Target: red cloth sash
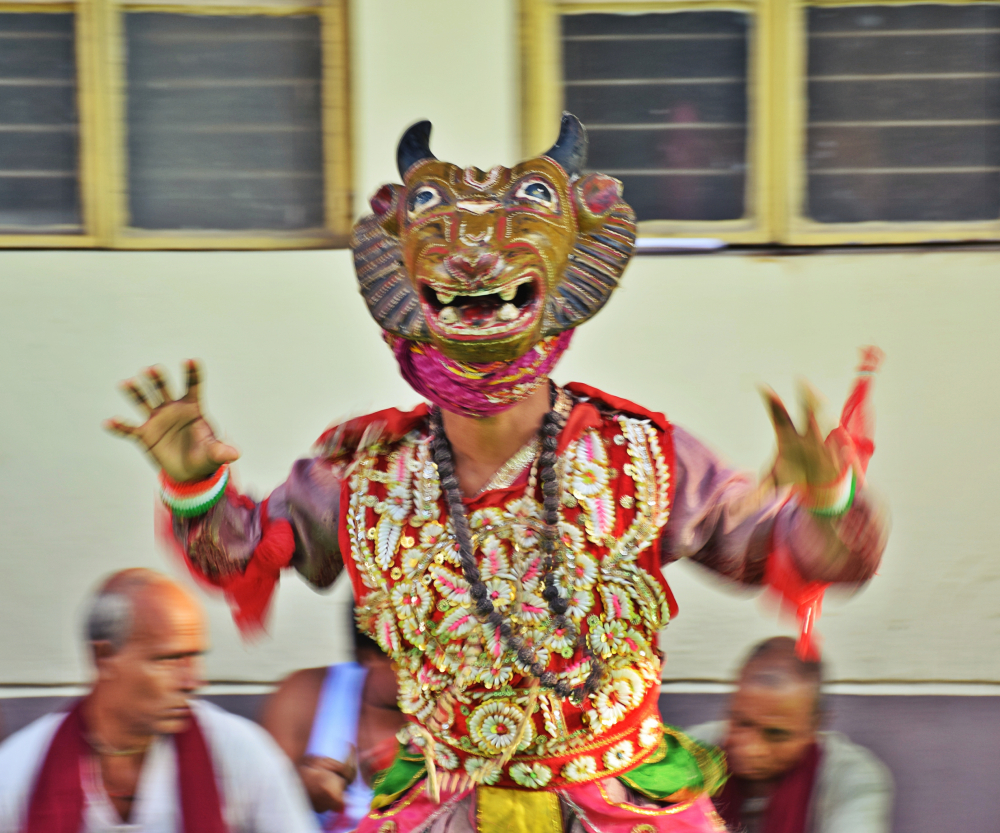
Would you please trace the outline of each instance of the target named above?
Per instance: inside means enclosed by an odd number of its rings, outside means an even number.
[[[36,780],[22,833],[79,833],[83,823],[85,797],[81,777],[81,763],[93,753],[87,741],[83,711],[85,699],[80,699],[56,731]],[[178,779],[183,830],[187,833],[227,833],[215,776],[207,744],[196,720],[192,718],[188,729],[174,736],[178,767]]]
[[[770,798],[763,819],[763,833],[805,833],[808,816],[809,805],[821,755],[818,745],[813,743],[798,764],[782,778]],[[743,830],[742,806],[744,801],[744,781],[736,777],[730,777],[722,791],[713,799],[718,812],[725,822],[728,830]]]

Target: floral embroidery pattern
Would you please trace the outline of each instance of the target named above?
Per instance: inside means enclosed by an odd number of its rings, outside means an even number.
[[[539,763],[528,764],[524,763],[515,763],[510,767],[509,772],[514,781],[524,787],[538,789],[544,787],[552,778],[552,771],[549,767]]]
[[[609,483],[607,453],[598,431],[591,429],[583,434],[576,444],[576,451],[572,458],[571,471],[569,475],[569,488],[571,493],[586,510],[583,516],[588,538],[595,544],[603,544],[613,530],[616,517],[615,506]]]
[[[471,737],[480,749],[489,756],[503,753],[514,741],[515,736],[524,719],[524,712],[512,703],[494,700],[477,707],[469,717],[468,724]],[[534,737],[534,729],[529,721],[525,735],[519,748],[523,749],[529,747]]]
[[[645,686],[639,674],[629,668],[612,671],[612,681],[598,692],[593,699],[593,708],[589,713],[592,724],[596,724],[606,729],[619,722],[627,712],[639,705],[643,697]]]
[[[663,730],[660,720],[656,717],[651,717],[644,720],[640,727],[639,742],[643,747],[648,748],[658,745],[662,737]]]
[[[610,770],[616,770],[621,769],[629,764],[633,757],[633,744],[626,740],[614,745],[605,752],[603,759],[606,768]]]
[[[437,764],[447,771],[451,771],[457,768],[459,760],[456,754],[450,749],[438,743],[435,747],[434,757]]]
[[[499,779],[501,775],[501,771],[499,767],[494,768],[493,762],[489,761],[485,759],[473,756],[466,759],[464,766],[467,773],[472,776],[479,782],[488,786],[496,783]],[[485,777],[482,773],[484,766],[486,773]]]
[[[563,777],[572,782],[576,782],[585,781],[594,777],[597,772],[597,762],[592,756],[580,756],[568,762],[563,768],[562,773]]]

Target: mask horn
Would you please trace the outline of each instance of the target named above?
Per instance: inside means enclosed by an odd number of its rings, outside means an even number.
[[[570,177],[578,175],[586,162],[588,141],[586,131],[583,125],[576,116],[565,111],[562,116],[560,133],[556,142],[544,155],[558,163]]]
[[[426,159],[437,159],[429,149],[429,141],[432,125],[430,121],[424,120],[412,125],[405,131],[399,142],[397,149],[397,166],[401,177],[405,177],[407,171],[416,163]]]

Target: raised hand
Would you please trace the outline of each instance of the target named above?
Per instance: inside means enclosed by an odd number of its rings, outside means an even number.
[[[775,486],[825,486],[837,480],[844,471],[844,461],[837,444],[825,441],[817,420],[818,400],[814,391],[808,385],[802,384],[800,394],[804,417],[804,430],[800,433],[796,428],[786,408],[775,392],[769,388],[761,390],[777,436],[778,450],[772,473]]]
[[[134,439],[168,476],[179,482],[200,480],[211,476],[221,465],[239,459],[236,449],[218,440],[202,411],[200,400],[200,367],[194,359],[186,362],[187,383],[184,395],[177,399],[171,397],[162,373],[157,367],[150,367],[141,374],[120,384],[122,391],[145,414],[146,420],[139,426],[115,418],[105,421],[104,427],[116,435]]]

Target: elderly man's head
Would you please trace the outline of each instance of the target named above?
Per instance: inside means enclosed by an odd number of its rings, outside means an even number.
[[[802,661],[796,656],[794,639],[779,637],[767,640],[752,649],[740,672],[737,689],[730,699],[728,735],[725,744],[731,773],[742,778],[761,781],[777,778],[789,771],[798,763],[815,739],[822,715],[821,698],[822,667],[820,663]]]
[[[176,583],[151,570],[131,569],[114,574],[105,581],[91,600],[86,617],[85,632],[97,673],[92,699],[98,707],[126,725],[129,732],[138,735],[172,734],[186,728],[190,715],[189,699],[202,683],[201,658],[206,649],[207,633],[203,612],[192,597]]]

